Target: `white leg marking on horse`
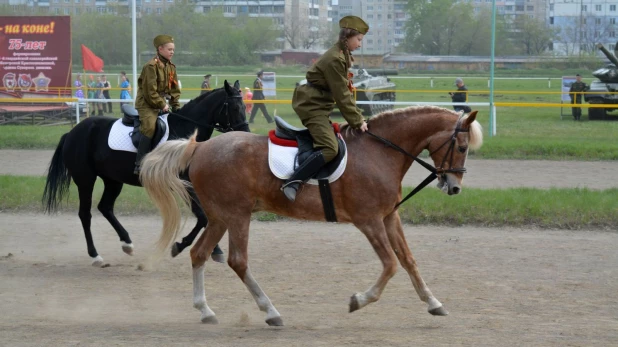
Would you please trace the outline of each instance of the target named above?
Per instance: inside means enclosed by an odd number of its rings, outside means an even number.
[[[134,247],[132,243],[130,243],[122,242],[122,248],[123,252],[129,255],[133,255],[133,251]]]
[[[428,301],[427,299],[427,304],[429,305],[428,309],[429,311],[442,307],[442,303],[440,301],[433,297],[429,297]]]
[[[370,303],[374,302],[378,300],[379,296],[378,292],[379,290],[376,286],[372,286],[370,289],[363,293],[358,293],[354,294],[355,297],[358,303],[358,309],[362,308]]]
[[[92,266],[97,267],[103,267],[104,263],[104,262],[103,258],[99,255],[95,256],[97,257],[91,258],[93,259],[92,264]]]
[[[206,302],[205,292],[204,285],[204,270],[205,264],[197,268],[193,268],[193,306],[201,312],[201,322],[206,323],[214,324],[218,323],[215,314],[208,306]]]
[[[266,318],[267,323],[271,325],[282,325],[282,323],[280,320],[280,314],[274,306],[266,294],[262,290],[259,285],[252,276],[249,270],[247,268],[243,281],[250,292],[254,298],[260,310],[267,313]],[[281,324],[271,324],[271,322],[277,322]]]

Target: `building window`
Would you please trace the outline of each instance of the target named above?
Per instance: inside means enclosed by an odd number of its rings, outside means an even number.
[[[60,14],[60,8],[55,8],[54,10],[55,14]]]
[[[582,24],[587,24],[587,18],[583,17],[585,18],[582,18]]]
[[[234,8],[235,10],[234,6],[223,6],[224,10],[222,11],[225,13],[235,13]]]
[[[552,25],[554,24],[554,17],[549,17],[549,24]]]
[[[616,18],[610,18],[609,21],[610,24],[615,25],[616,23]]]
[[[373,40],[372,39],[368,39],[367,42],[369,44],[373,44]]]
[[[608,36],[612,38],[616,37],[615,32],[616,31],[610,31],[608,35],[610,35]]]
[[[595,24],[600,25],[601,23],[601,18],[595,18]]]
[[[373,14],[369,14],[365,17],[367,17],[367,19],[373,19]]]
[[[373,6],[367,6],[367,10],[369,11],[373,10]]]
[[[80,14],[81,13],[81,9],[79,8],[75,8],[75,14]]]
[[[602,5],[595,5],[595,11],[599,12],[602,11]]]
[[[526,10],[529,11],[534,11],[534,6],[530,5],[528,5],[527,7],[526,5]]]
[[[515,8],[516,11],[524,11],[524,6],[522,5],[516,5]]]
[[[614,12],[616,11],[616,5],[610,5],[609,7],[609,11]]]
[[[552,11],[554,10],[554,4],[553,3],[549,5],[549,10]]]
[[[581,11],[583,12],[587,12],[587,5],[581,5]]]
[[[156,7],[156,13],[158,14],[162,14],[162,8],[158,7],[157,9]]]
[[[70,13],[70,8],[64,8],[64,13],[65,15],[69,15]]]
[[[211,7],[209,6],[204,6],[203,9],[203,13],[209,13],[211,11]]]
[[[152,8],[148,7],[147,9],[146,7],[146,13],[149,14],[152,12]]]

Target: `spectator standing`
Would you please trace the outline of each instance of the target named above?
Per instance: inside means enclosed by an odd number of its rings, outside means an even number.
[[[458,86],[457,87],[457,92],[448,92],[452,99],[452,102],[462,103],[467,102],[467,94],[468,90],[464,83],[463,78],[456,78],[454,85]],[[462,111],[465,113],[471,112],[471,108],[466,105],[454,105],[453,107],[455,111],[459,112]]]
[[[245,91],[243,94],[243,101],[252,100],[253,96],[253,94],[251,91],[249,87],[245,87]],[[251,113],[253,108],[253,103],[246,103],[246,113]]]
[[[88,90],[88,99],[92,100],[96,98],[96,82],[93,75],[89,75]],[[90,102],[92,109],[90,115],[93,116],[95,115],[95,111],[97,108],[98,103],[92,101]]]
[[[77,75],[76,79],[74,83],[74,87],[76,88],[75,93],[75,97],[81,99],[85,98],[84,97],[83,88],[83,84],[81,80],[81,74],[77,74]]]
[[[580,74],[576,74],[576,82],[573,82],[570,88],[569,93],[570,98],[572,104],[582,104],[582,98],[583,92],[589,90],[589,86],[588,86],[583,82]],[[581,119],[581,107],[572,107],[572,115],[576,121]]]
[[[252,100],[265,100],[265,97],[263,93],[263,82],[262,84],[263,71],[259,71],[257,74],[257,77],[253,84],[253,96]],[[249,123],[253,123],[258,110],[261,110],[266,119],[268,123],[272,123],[274,120],[270,116],[268,112],[264,103],[260,102],[254,104],[250,117]]]
[[[106,75],[102,75],[103,91],[103,97],[106,99],[111,99],[110,94],[111,87],[111,83],[106,79]],[[111,102],[107,102],[107,109],[106,111],[105,103],[103,103],[103,112],[108,113],[113,113],[112,108],[112,104]]]
[[[104,85],[101,76],[97,76],[96,91],[95,99],[105,99],[103,93],[103,89]],[[97,102],[98,115],[103,117],[105,110],[105,103],[103,102]]]
[[[120,89],[121,87],[120,99],[131,99],[131,94],[130,96],[131,88],[131,87],[126,75],[126,74],[123,70],[121,73],[121,80]],[[121,106],[127,102],[121,102]]]
[[[200,95],[205,93],[210,90],[211,90],[210,84],[210,80],[211,74],[206,74],[204,77],[204,81],[202,82]]]

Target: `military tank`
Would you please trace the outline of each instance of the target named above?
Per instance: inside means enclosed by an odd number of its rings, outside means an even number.
[[[386,76],[398,74],[397,70],[391,69],[367,69],[354,67],[348,70],[354,75],[352,81],[356,90],[356,101],[371,101],[376,102],[383,101],[394,102],[396,99],[396,85]],[[395,108],[393,104],[359,104],[358,106],[362,111],[364,116],[372,116],[387,110]],[[339,109],[335,108],[332,115],[340,115]],[[299,82],[298,85],[306,84],[306,79]]]
[[[612,63],[594,71],[592,75],[599,79],[591,82],[589,89],[584,95],[584,100],[591,104],[596,104],[615,105],[615,107],[601,108],[589,108],[589,120],[604,120],[613,119],[618,120],[618,116],[609,115],[606,113],[618,109],[618,42],[616,48],[613,54],[604,47],[600,42],[597,47]]]

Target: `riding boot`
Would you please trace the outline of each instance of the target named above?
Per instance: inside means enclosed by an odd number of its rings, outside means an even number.
[[[300,184],[306,182],[322,168],[326,164],[321,149],[311,154],[295,171],[290,178],[286,180],[281,189],[285,195],[290,201],[294,202],[296,197],[297,192],[300,187]]]
[[[141,163],[142,159],[151,149],[151,147],[152,139],[142,134],[138,146],[134,172],[135,175],[139,175],[141,168]]]

